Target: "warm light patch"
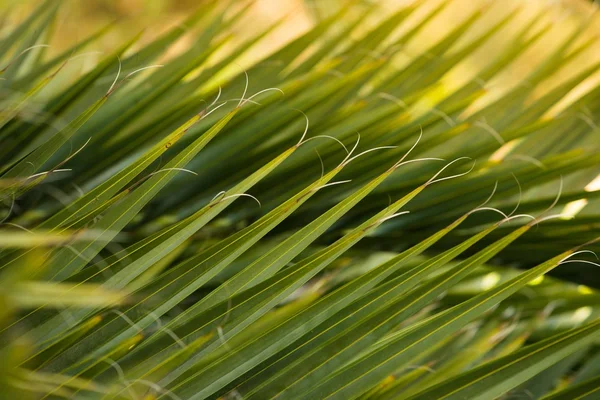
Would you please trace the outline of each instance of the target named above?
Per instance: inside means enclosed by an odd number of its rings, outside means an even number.
[[[577,309],[574,313],[572,317],[575,321],[580,322],[582,322],[588,318],[592,313],[592,308],[588,306],[584,306],[586,307],[581,307]]]
[[[499,274],[495,272],[491,272],[491,273],[486,274],[482,279],[481,285],[483,290],[487,290],[490,289],[496,285],[500,280],[500,276]]]
[[[519,141],[517,140],[513,140],[503,145],[490,156],[489,160],[493,162],[499,162],[501,161],[515,148]]]
[[[593,290],[587,286],[583,285],[578,285],[577,290],[579,293],[587,295],[593,293]]]
[[[600,190],[600,173],[596,178],[589,183],[584,189],[584,190],[588,192],[592,192]]]
[[[561,213],[562,217],[562,219],[570,219],[576,216],[588,203],[587,199],[580,199],[575,201],[567,203]]]
[[[538,285],[542,283],[545,277],[543,276],[545,275],[541,275],[528,282],[528,285],[533,286],[534,286]]]

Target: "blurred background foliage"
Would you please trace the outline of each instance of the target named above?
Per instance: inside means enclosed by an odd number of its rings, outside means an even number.
[[[491,100],[511,86],[518,83],[546,56],[560,38],[584,21],[589,20],[589,28],[573,45],[581,44],[600,33],[600,15],[595,15],[598,4],[584,0],[481,0],[457,0],[452,2],[438,14],[427,29],[420,32],[405,50],[407,60],[456,26],[470,12],[487,2],[491,10],[465,35],[455,44],[455,48],[480,34],[507,9],[520,8],[521,12],[505,30],[503,35],[495,35],[443,78],[454,86],[470,79],[478,65],[502,48],[523,23],[539,13],[541,24],[545,22],[551,25],[550,31],[521,57],[495,78],[495,83],[486,87],[491,93],[486,99]],[[205,0],[67,0],[59,12],[49,54],[55,54],[81,39],[109,24],[114,23],[110,31],[96,42],[92,52],[82,59],[79,68],[90,69],[108,51],[114,48],[124,38],[143,28],[143,34],[136,46],[141,47],[178,25]],[[314,22],[334,13],[343,6],[357,11],[354,3],[378,3],[391,14],[398,7],[416,2],[409,0],[255,0],[241,22],[232,28],[233,38],[223,47],[223,54],[236,46],[251,34],[256,26],[266,26],[280,20],[285,21],[239,63],[249,65],[309,29]],[[569,68],[563,68],[549,81],[558,84],[595,62],[600,52],[600,43],[595,43],[585,52],[571,60]],[[0,26],[5,28],[22,19],[39,3],[34,0],[0,0],[0,6],[8,11],[3,17],[4,22]],[[368,16],[352,34],[359,37],[387,15],[379,12]],[[194,35],[185,35],[166,54],[166,58],[173,57],[188,46]],[[431,1],[409,17],[412,21],[417,22],[433,8],[440,7],[442,2]],[[584,91],[595,81],[595,75],[579,88]],[[545,85],[539,94],[549,91],[555,86]],[[580,92],[574,91],[571,97],[575,98]]]
[[[190,13],[207,0],[67,0],[61,8],[53,37],[52,49],[48,53],[57,52],[111,22],[117,23],[109,33],[94,44],[100,50],[113,49],[123,36],[140,29],[145,29],[142,39],[136,45],[140,47],[182,22]],[[465,15],[486,2],[497,11],[492,11],[477,24],[478,28],[472,30],[460,40],[464,43],[479,33],[499,14],[516,6],[523,8],[515,23],[508,27],[506,35],[496,35],[477,52],[477,56],[484,57],[508,39],[517,29],[519,24],[542,10],[549,11],[539,18],[552,18],[552,32],[536,46],[529,51],[508,75],[521,77],[528,65],[532,69],[532,62],[541,58],[556,38],[592,15],[597,7],[596,3],[583,0],[484,0],[480,1],[466,0],[456,0],[443,10],[429,28],[420,33],[420,38],[412,42],[432,41],[455,26]],[[309,29],[314,22],[336,12],[339,8],[348,7],[353,3],[378,3],[391,12],[399,6],[416,3],[410,0],[256,0],[242,22],[235,27],[239,42],[257,26],[266,25],[285,17],[285,23],[270,35],[269,46],[275,48]],[[4,15],[2,27],[7,28],[13,22],[22,20],[39,2],[35,0],[0,0],[0,7],[8,12]],[[358,36],[371,27],[380,19],[385,17],[384,12],[368,16],[368,21],[352,34]],[[600,16],[596,16],[587,35],[582,35],[578,41],[585,41],[589,36],[600,33]],[[415,22],[429,11],[429,7],[423,7],[411,17]],[[573,62],[582,66],[581,62],[586,60],[577,59]],[[254,57],[259,58],[264,54],[255,52]],[[180,39],[184,44],[190,36]],[[437,8],[436,2],[429,2]],[[586,53],[587,61],[592,62]]]

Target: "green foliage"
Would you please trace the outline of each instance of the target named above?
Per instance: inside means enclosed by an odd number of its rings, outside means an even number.
[[[488,399],[513,396],[550,399],[596,398],[600,387],[600,300],[594,250],[600,250],[598,194],[587,185],[598,176],[600,161],[600,132],[592,120],[600,113],[600,88],[588,83],[599,64],[577,65],[592,50],[585,21],[556,41],[546,56],[520,83],[492,96],[489,85],[550,33],[545,13],[523,16],[519,10],[478,7],[443,35],[435,34],[436,19],[453,1],[421,1],[389,13],[371,2],[353,2],[319,11],[314,27],[264,57],[252,57],[255,48],[282,24],[254,28],[247,37],[236,37],[252,2],[205,1],[184,23],[143,46],[138,33],[81,75],[72,72],[70,65],[111,27],[106,27],[59,54],[48,53],[44,43],[52,32],[60,1],[47,0],[19,24],[6,28],[0,42],[2,102],[0,120],[0,343],[0,392],[4,398],[161,399],[249,398],[254,399]],[[477,71],[459,83],[448,78],[468,61]],[[500,34],[508,38],[483,60],[477,52]],[[186,50],[165,55],[184,34],[192,38]],[[575,218],[564,211],[576,204],[588,204]]]

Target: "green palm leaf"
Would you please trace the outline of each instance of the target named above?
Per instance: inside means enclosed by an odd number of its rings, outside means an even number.
[[[83,40],[52,50],[67,2],[41,1],[21,22],[8,13],[0,36],[0,172],[0,391],[6,398],[47,399],[272,399],[486,399],[519,397],[562,399],[598,397],[600,299],[594,251],[600,251],[599,142],[600,89],[593,78],[599,67],[591,17],[576,16],[557,21],[549,9],[526,2],[463,3],[457,0],[423,0],[404,6],[359,1],[308,3],[315,23],[278,47],[271,40],[293,25],[287,17],[261,22],[258,1],[205,1],[185,16],[182,23],[147,41],[139,34],[124,39],[81,74],[70,67],[72,59],[91,46],[99,46],[118,23],[85,34]]]

